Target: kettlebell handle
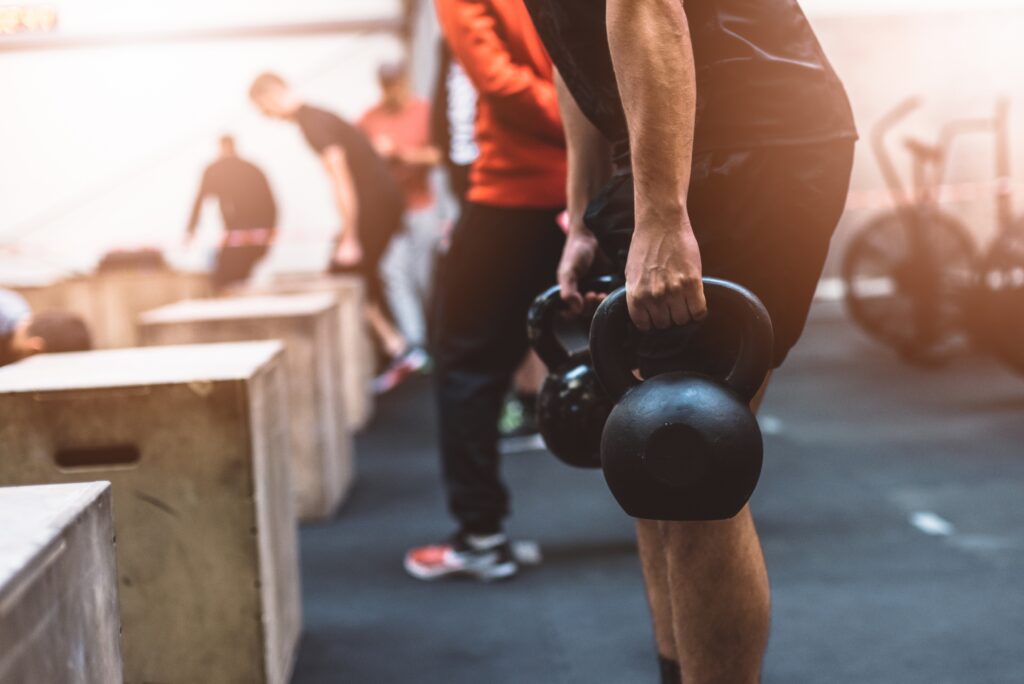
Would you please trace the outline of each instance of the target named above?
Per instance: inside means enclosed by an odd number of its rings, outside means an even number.
[[[557,316],[566,309],[566,303],[561,299],[560,287],[556,285],[546,290],[535,299],[529,310],[527,318],[527,329],[529,342],[548,369],[555,369],[568,363],[572,354],[562,344],[555,333],[555,324]],[[618,276],[606,275],[586,281],[580,289],[585,293],[609,293],[622,285],[622,280]]]
[[[735,362],[723,381],[747,402],[753,399],[766,378],[772,363],[773,330],[770,316],[761,301],[747,289],[728,281],[709,277],[703,279],[709,317],[727,316],[739,323],[740,344]],[[642,382],[633,374],[627,351],[631,330],[636,330],[627,310],[626,288],[622,287],[611,294],[602,303],[595,314],[590,333],[590,349],[594,368],[602,384],[614,401],[618,401],[628,390]],[[706,320],[690,325],[702,325]]]

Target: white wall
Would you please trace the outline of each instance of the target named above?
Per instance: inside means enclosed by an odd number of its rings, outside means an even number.
[[[834,262],[851,230],[862,224],[875,212],[889,205],[877,164],[866,139],[876,121],[895,104],[911,95],[923,95],[925,106],[892,136],[900,160],[907,161],[898,145],[907,134],[933,140],[942,124],[951,119],[991,116],[997,98],[1004,94],[1012,100],[1011,130],[1015,184],[1024,183],[1024,85],[1019,65],[1024,64],[1024,10],[974,10],[969,11],[915,12],[877,16],[810,15],[828,56],[848,89],[862,136],[857,155],[851,203],[831,252]],[[957,184],[994,180],[993,142],[989,135],[975,135],[958,142],[951,157],[950,183]],[[994,230],[994,201],[987,190],[976,198],[949,202],[946,207],[965,221],[983,244]]]
[[[41,263],[86,268],[106,249],[147,244],[166,245],[179,243],[202,169],[215,154],[217,137],[227,131],[237,136],[240,152],[266,170],[281,205],[283,230],[297,237],[301,246],[283,255],[286,260],[318,261],[337,225],[323,174],[295,127],[260,118],[246,100],[247,85],[258,72],[271,68],[294,82],[309,100],[352,118],[360,114],[377,98],[376,65],[401,54],[401,46],[394,36],[380,34],[359,36],[345,35],[0,54],[0,243],[16,241],[18,253],[0,249],[0,269],[15,262],[32,270]],[[398,13],[398,3],[346,0],[356,9]],[[215,210],[205,213],[202,232],[207,241],[214,241],[220,224]],[[307,18],[301,14],[272,20],[297,21]],[[337,11],[333,19],[353,15]]]
[[[0,248],[0,267],[44,261],[86,267],[106,248],[144,243],[171,244],[181,236],[198,176],[214,152],[216,137],[225,130],[237,134],[241,152],[265,168],[281,201],[283,230],[300,239],[277,257],[291,266],[317,265],[336,222],[322,174],[294,128],[259,118],[246,103],[245,90],[253,74],[270,67],[297,81],[308,98],[350,116],[358,115],[376,96],[374,73],[378,61],[398,55],[400,47],[392,37],[315,37],[105,49],[0,54],[0,244],[14,237],[22,247],[20,257]],[[863,134],[888,107],[910,94],[923,94],[927,106],[909,122],[906,130],[930,137],[947,118],[986,115],[1001,92],[1014,98],[1014,131],[1021,140],[1024,117],[1024,81],[1017,72],[1024,61],[1024,9],[985,10],[980,8],[1012,0],[972,0],[970,10],[929,11],[934,0],[886,0],[884,16],[866,0],[805,0],[804,4],[835,67],[847,85]],[[253,10],[261,20],[305,20],[334,8],[349,16],[398,11],[398,3],[373,0],[307,0],[288,4],[289,16],[282,16],[284,4],[258,0]],[[854,182],[856,207],[847,213],[833,253],[839,253],[847,234],[885,204],[881,180],[867,145],[860,143]],[[988,138],[978,136],[958,147],[951,175],[954,182],[991,179],[991,148]],[[992,230],[991,198],[983,197],[952,206],[983,237]],[[196,21],[223,21],[226,15],[202,8],[230,6],[238,13],[236,0],[215,2],[185,1]],[[421,88],[429,79],[431,52],[420,50],[413,61]],[[102,7],[122,0],[77,0],[63,4]],[[1024,151],[1018,144],[1014,157],[1018,181],[1024,171]],[[211,241],[219,226],[214,212],[203,224]],[[429,7],[418,23],[420,35],[431,33]],[[875,209],[863,207],[863,197],[882,200]]]

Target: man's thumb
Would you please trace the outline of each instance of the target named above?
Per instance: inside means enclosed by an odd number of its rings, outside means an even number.
[[[578,284],[576,275],[573,271],[559,271],[559,283],[562,300],[567,303],[571,312],[576,313],[582,310],[583,301],[578,289]]]

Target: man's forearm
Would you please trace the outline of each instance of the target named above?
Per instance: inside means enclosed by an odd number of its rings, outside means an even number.
[[[336,204],[341,222],[340,240],[358,240],[358,212],[357,201],[348,184],[335,179],[334,186]]]
[[[200,191],[195,198],[186,229],[186,234],[190,236],[194,235],[199,221],[202,207],[205,197],[204,193]]]
[[[696,76],[692,46],[682,0],[607,0],[607,30],[613,65],[629,128],[635,196],[635,226],[625,266],[627,304],[633,323],[642,331],[687,324],[706,315],[700,250],[686,210],[691,171],[696,107]]]
[[[567,180],[567,199],[570,231],[587,231],[582,219],[587,205],[607,181],[611,170],[610,146],[602,134],[584,115],[566,87],[560,76],[556,74],[555,78],[566,137],[568,169]]]
[[[359,212],[358,199],[348,162],[343,151],[336,147],[330,147],[321,152],[321,159],[330,180],[341,224],[339,237],[340,241],[353,240],[358,240],[358,217]]]
[[[636,198],[636,231],[669,230],[688,225],[686,203],[692,159],[696,103],[696,76],[691,40],[682,0],[607,0],[607,29],[613,64],[629,127]]]
[[[578,313],[583,310],[585,293],[581,293],[579,285],[592,268],[598,252],[597,239],[584,224],[583,217],[587,206],[608,179],[611,169],[610,145],[603,136],[584,115],[559,76],[556,72],[555,81],[567,145],[567,193],[569,220],[569,233],[558,269],[557,274],[563,300],[569,304],[570,310]]]

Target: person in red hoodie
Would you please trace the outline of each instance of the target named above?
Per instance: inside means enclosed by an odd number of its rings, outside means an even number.
[[[442,466],[449,508],[460,527],[448,542],[413,549],[405,557],[405,567],[412,576],[426,581],[457,574],[487,580],[513,576],[518,569],[502,526],[509,509],[509,496],[499,474],[498,423],[505,395],[514,372],[527,351],[525,316],[534,297],[554,282],[565,238],[556,220],[565,207],[566,151],[551,63],[521,0],[436,0],[437,11],[446,40],[478,92],[477,139],[480,154],[472,166],[465,208],[451,236],[450,246],[437,271],[433,333]]]

